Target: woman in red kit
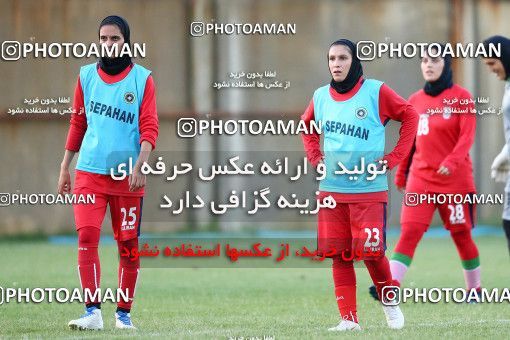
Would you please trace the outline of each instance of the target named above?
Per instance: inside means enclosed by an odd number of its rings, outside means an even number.
[[[332,79],[330,83],[316,90],[310,103],[301,119],[308,124],[313,120],[322,123],[322,134],[324,141],[324,150],[320,145],[320,135],[312,131],[302,136],[307,158],[316,167],[322,162],[327,174],[319,185],[320,197],[332,196],[337,204],[334,208],[320,208],[318,216],[318,251],[325,254],[333,241],[335,249],[345,246],[352,252],[366,253],[367,249],[384,255],[376,257],[364,257],[364,262],[379,294],[392,289],[395,284],[392,279],[388,259],[384,256],[387,194],[388,187],[386,174],[382,171],[375,179],[369,179],[363,171],[355,181],[353,176],[337,176],[334,172],[339,159],[347,169],[351,169],[364,160],[368,165],[378,160],[385,161],[388,168],[393,168],[409,153],[416,133],[417,117],[415,110],[389,87],[380,81],[364,78],[362,66],[357,56],[355,44],[347,39],[341,39],[331,44],[328,51],[328,64]],[[341,318],[340,323],[329,331],[361,330],[357,315],[356,290],[356,280],[353,262],[338,255],[332,255],[332,268],[336,299]],[[385,144],[385,125],[391,118],[402,123],[399,140],[391,152],[384,154]],[[383,308],[388,325],[391,329],[401,329],[404,325],[404,317],[398,306],[384,305]]]
[[[430,55],[426,54],[421,58],[421,69],[423,77],[426,82],[425,87],[410,96],[409,101],[416,109],[419,115],[419,123],[414,147],[408,158],[399,165],[395,180],[396,186],[406,194],[401,213],[401,234],[391,258],[390,265],[393,278],[401,284],[412,261],[416,247],[431,223],[434,211],[438,210],[445,227],[450,233],[461,259],[467,289],[480,289],[480,263],[478,250],[471,234],[475,221],[475,205],[470,203],[472,195],[476,190],[473,177],[472,163],[469,151],[475,139],[476,113],[473,100],[469,91],[454,83],[452,79],[451,58],[446,54],[442,57],[442,47],[437,43],[437,48],[431,45]],[[437,194],[459,194],[456,200],[442,202]],[[431,201],[416,200],[427,195],[431,197]],[[447,199],[448,195],[442,195],[443,199]]]
[[[114,57],[100,57],[99,62],[81,67],[75,91],[72,117],[59,177],[58,193],[95,194],[95,204],[75,204],[73,208],[78,236],[78,272],[82,289],[93,294],[100,288],[101,273],[98,253],[101,225],[109,204],[113,231],[119,250],[137,248],[142,214],[142,205],[146,178],[141,172],[141,166],[148,158],[155,145],[158,134],[158,120],[156,106],[155,85],[150,71],[132,62],[130,55],[120,53],[124,44],[130,45],[130,32],[128,22],[119,16],[108,16],[100,23],[99,38],[101,44],[118,48]],[[133,329],[130,312],[140,268],[139,259],[120,257],[118,276],[119,288],[127,294],[129,301],[119,301],[115,315],[116,328]],[[70,329],[103,329],[103,324],[99,294],[91,302],[86,294],[86,313],[79,318],[69,322]],[[111,169],[115,173],[119,164],[128,162],[131,157],[134,166],[131,174],[123,180],[113,180]],[[69,166],[76,152],[79,152],[74,181],[74,190],[72,190]]]

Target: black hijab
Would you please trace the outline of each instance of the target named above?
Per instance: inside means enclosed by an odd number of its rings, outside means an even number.
[[[333,78],[331,81],[331,85],[337,92],[342,94],[347,92],[351,90],[357,83],[359,79],[363,74],[363,70],[360,61],[357,56],[355,44],[351,41],[347,39],[339,39],[331,44],[330,47],[338,45],[342,45],[347,46],[350,50],[352,57],[352,62],[350,68],[346,77],[342,82],[336,82]],[[329,54],[328,56],[328,63],[329,61]]]
[[[502,62],[506,74],[505,78],[507,81],[510,76],[510,39],[502,36],[497,35],[487,38],[483,43],[486,51],[489,51],[489,44],[501,44],[501,57],[495,57]]]
[[[446,53],[443,57],[442,53],[445,47],[442,43],[439,48],[439,54],[444,60],[444,67],[440,76],[436,81],[432,82],[426,82],[424,88],[424,92],[429,95],[434,97],[438,95],[445,90],[453,86],[453,75],[451,67],[451,56]]]
[[[110,75],[114,75],[118,74],[131,65],[132,61],[130,56],[123,54],[125,55],[116,58],[102,57],[99,58],[99,67],[105,72]],[[124,39],[124,43],[130,45],[130,31],[129,26],[126,20],[119,16],[112,15],[103,19],[99,27],[99,31],[104,25],[114,25],[119,28]],[[121,50],[123,46],[119,46],[119,53]]]

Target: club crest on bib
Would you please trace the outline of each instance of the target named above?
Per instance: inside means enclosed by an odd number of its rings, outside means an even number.
[[[446,119],[450,119],[452,111],[452,108],[447,106],[443,107],[443,118]]]
[[[131,104],[135,101],[135,97],[134,93],[130,92],[127,92],[126,94],[125,92],[124,99],[126,103]]]
[[[355,114],[358,119],[364,119],[368,115],[368,111],[365,108],[361,107],[356,109]]]

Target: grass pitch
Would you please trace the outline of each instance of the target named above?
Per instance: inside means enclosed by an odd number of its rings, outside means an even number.
[[[158,269],[142,269],[134,306],[131,314],[138,331],[127,332],[114,329],[114,304],[106,304],[102,307],[105,330],[100,332],[70,331],[66,324],[83,313],[83,306],[77,303],[25,304],[9,303],[0,306],[0,337],[54,338],[153,337],[227,339],[231,337],[261,339],[271,336],[277,339],[287,338],[314,339],[345,337],[378,339],[385,338],[419,339],[470,338],[498,338],[508,336],[510,329],[510,304],[405,303],[401,306],[406,318],[406,327],[399,332],[387,329],[382,309],[366,292],[371,281],[365,268],[357,268],[358,290],[358,313],[363,332],[343,334],[327,332],[327,328],[336,325],[339,319],[333,292],[331,270],[322,268],[277,269],[271,268],[244,269],[222,268],[211,269],[199,268],[177,269],[162,268]],[[54,245],[44,242],[1,242],[0,247],[0,287],[79,287],[76,265],[76,245]],[[423,239],[403,286],[412,287],[464,287],[464,282],[459,259],[451,239]],[[477,237],[482,262],[482,282],[484,287],[508,287],[509,259],[504,237]],[[117,274],[117,262],[116,247],[110,245],[100,246],[102,273],[101,287],[116,288]],[[389,250],[393,247],[395,240],[389,239]]]

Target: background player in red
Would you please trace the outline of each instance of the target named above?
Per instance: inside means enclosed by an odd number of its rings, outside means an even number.
[[[320,197],[331,195],[335,200],[337,206],[333,209],[323,208],[319,210],[318,223],[318,250],[323,254],[327,249],[329,241],[335,241],[346,244],[351,251],[360,250],[365,251],[367,246],[374,248],[384,256],[366,258],[364,262],[379,293],[386,287],[394,285],[391,275],[388,259],[384,257],[387,191],[387,178],[385,173],[372,181],[368,180],[365,172],[357,181],[343,176],[333,176],[332,172],[337,165],[338,158],[342,158],[342,163],[348,167],[359,164],[361,156],[369,163],[384,159],[390,169],[399,163],[410,151],[416,131],[417,123],[417,116],[414,108],[386,85],[376,80],[363,78],[363,69],[356,53],[356,46],[350,40],[342,39],[333,43],[328,50],[329,70],[332,77],[331,83],[316,90],[312,100],[301,118],[307,123],[313,120],[322,123],[322,133],[324,140],[324,152],[321,151],[319,134],[313,133],[303,135],[303,142],[308,160],[316,167],[322,162],[328,173],[319,185]],[[334,255],[332,267],[336,298],[341,318],[340,323],[330,331],[360,330],[357,314],[356,291],[356,280],[353,262]],[[402,122],[399,141],[393,150],[384,156],[385,137],[384,130],[385,124],[391,119]],[[383,306],[389,327],[397,329],[404,327],[404,317],[398,306]]]
[[[95,205],[78,204],[74,206],[75,223],[78,234],[78,272],[82,288],[93,292],[100,287],[101,274],[98,252],[101,225],[109,204],[113,231],[119,250],[137,248],[142,214],[142,205],[146,178],[141,172],[141,166],[148,158],[155,145],[158,134],[158,123],[154,80],[148,70],[132,62],[130,56],[118,53],[112,57],[101,57],[98,62],[81,68],[75,91],[72,117],[59,177],[58,193],[71,193],[69,166],[75,153],[80,152],[76,168],[73,194],[95,194]],[[129,294],[129,301],[120,301],[115,314],[116,328],[135,328],[131,321],[130,311],[140,267],[140,261],[120,256],[118,286]],[[100,43],[111,47],[116,44],[120,53],[124,44],[130,44],[130,32],[128,22],[119,16],[108,16],[100,23],[99,34]],[[86,301],[86,313],[68,324],[73,329],[103,329],[100,301]],[[134,168],[129,177],[119,181],[112,178],[110,170],[126,160],[133,158]]]
[[[469,152],[475,138],[476,120],[476,113],[471,93],[452,81],[451,59],[448,55],[435,57],[425,54],[421,61],[421,71],[426,82],[425,87],[410,96],[409,101],[416,109],[419,115],[419,121],[415,144],[408,158],[399,165],[395,178],[395,184],[400,191],[405,191],[406,196],[402,206],[401,217],[401,235],[391,257],[390,265],[393,278],[401,284],[412,261],[416,247],[429,226],[437,208],[446,228],[450,233],[461,259],[466,287],[470,289],[479,289],[481,284],[480,279],[480,262],[478,250],[471,234],[475,221],[475,206],[469,203],[459,204],[438,204],[424,202],[415,206],[414,194],[459,194],[470,195],[476,191],[473,175],[472,163]],[[370,291],[375,296],[373,286]]]

